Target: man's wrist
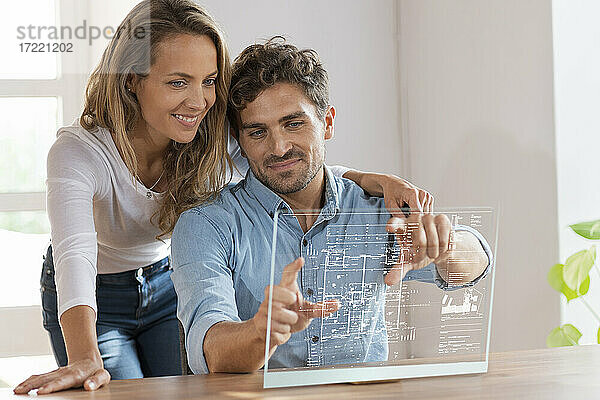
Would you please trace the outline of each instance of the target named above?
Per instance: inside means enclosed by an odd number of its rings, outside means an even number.
[[[248,320],[241,323],[248,326],[247,332],[249,335],[251,343],[260,343],[263,349],[266,342],[266,325],[264,330],[260,327],[257,321],[256,316],[255,316]]]
[[[264,327],[260,327],[255,316],[249,320],[241,323],[244,324],[248,324],[252,326],[248,329],[252,331],[248,333],[251,335],[251,343],[254,343],[260,346],[264,350],[266,343],[266,326],[262,329]],[[269,350],[270,354],[278,347],[271,340],[269,343]]]

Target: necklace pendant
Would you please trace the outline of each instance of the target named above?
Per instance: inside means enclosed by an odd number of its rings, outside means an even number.
[[[152,193],[149,191],[147,191],[146,196],[148,199],[152,199]]]

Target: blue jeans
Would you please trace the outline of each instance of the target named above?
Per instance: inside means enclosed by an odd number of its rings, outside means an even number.
[[[96,326],[99,350],[106,370],[111,374],[112,379],[127,379],[175,375],[181,375],[181,360],[179,342],[179,331],[176,313],[177,299],[170,276],[169,259],[165,258],[143,269],[118,273],[97,275],[96,294],[98,312]],[[57,297],[54,276],[54,270],[51,247],[49,247],[45,258],[40,282],[42,302],[44,328],[48,331],[56,360],[59,366],[65,366],[68,362],[64,341],[57,313]]]

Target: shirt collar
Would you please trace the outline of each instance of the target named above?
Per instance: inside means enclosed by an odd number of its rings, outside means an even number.
[[[255,197],[258,202],[265,208],[272,218],[278,209],[285,209],[291,214],[293,211],[290,206],[277,194],[268,188],[261,182],[260,182],[249,168],[244,181],[244,187],[247,192]],[[319,219],[331,219],[336,213],[340,209],[339,192],[338,182],[329,168],[324,165],[325,175],[325,203],[321,211]]]
[[[341,183],[336,179],[331,171],[328,167],[324,165],[325,173],[325,202],[324,206],[321,211],[319,219],[322,217],[327,220],[333,218],[338,211],[339,213],[340,207]]]

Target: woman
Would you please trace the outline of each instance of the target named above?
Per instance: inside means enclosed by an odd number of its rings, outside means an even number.
[[[170,280],[168,238],[181,211],[213,198],[228,180],[231,168],[225,121],[227,94],[230,75],[229,58],[222,34],[212,18],[201,8],[189,0],[146,0],[137,5],[122,22],[89,80],[84,110],[78,122],[61,129],[48,157],[47,206],[52,229],[52,248],[48,249],[42,276],[42,297],[45,327],[50,335],[54,353],[60,368],[49,373],[31,377],[15,388],[15,393],[24,393],[37,388],[39,395],[81,385],[87,390],[94,390],[114,379],[121,379],[180,374],[180,366],[175,294]],[[412,206],[431,206],[432,198],[401,179],[384,175],[365,174],[337,169],[373,194],[385,193],[391,207],[406,201]],[[239,150],[233,144],[230,149],[235,161],[240,160]]]

